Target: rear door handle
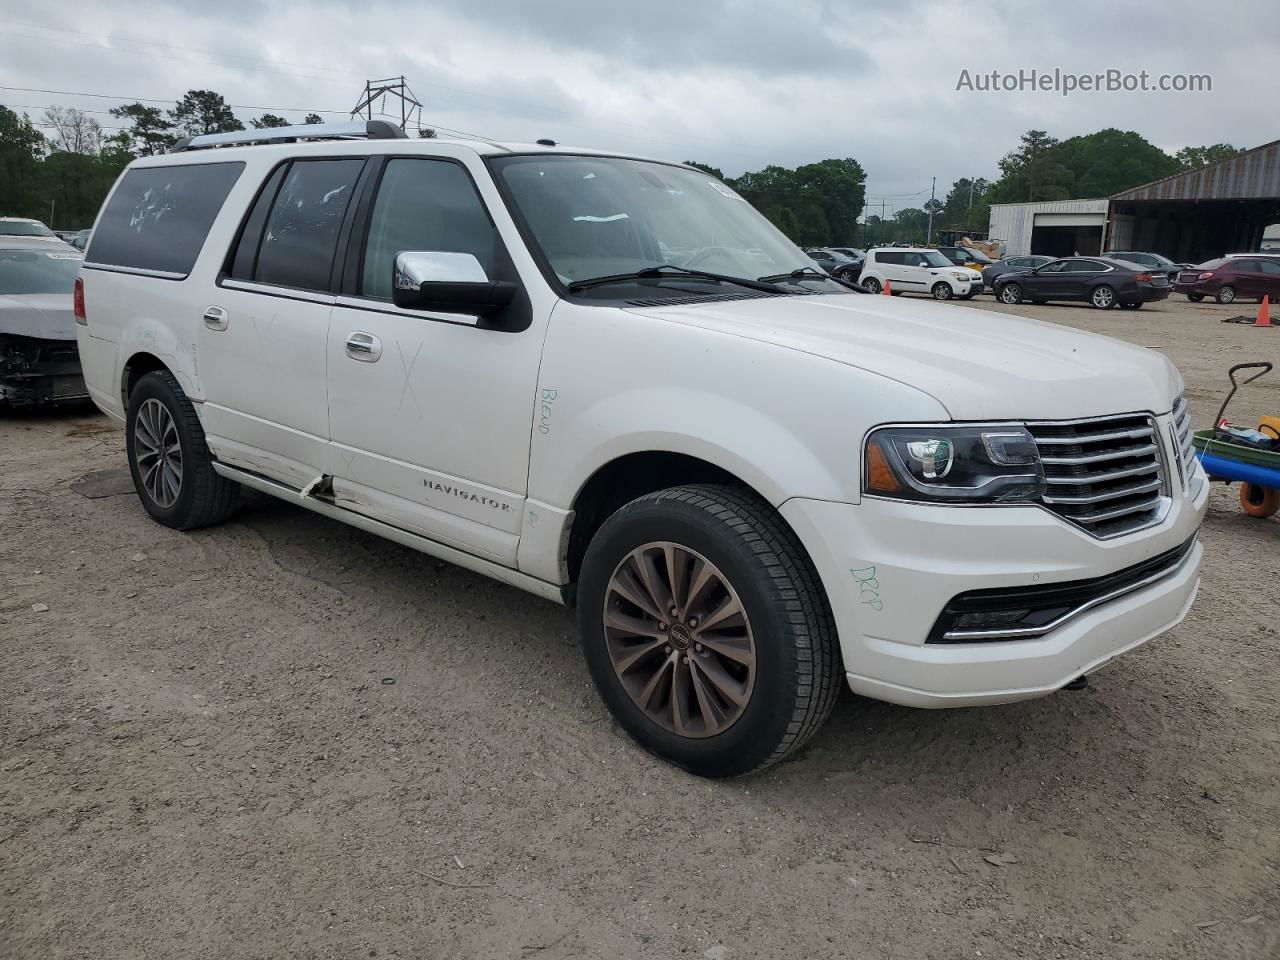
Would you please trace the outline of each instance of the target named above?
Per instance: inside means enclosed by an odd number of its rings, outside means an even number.
[[[212,330],[219,331],[226,330],[228,325],[229,317],[225,309],[215,305],[211,305],[205,311],[203,317],[204,323],[206,327]]]
[[[345,346],[346,355],[355,360],[363,362],[376,362],[382,354],[382,345],[379,339],[374,335],[358,331],[349,333]]]

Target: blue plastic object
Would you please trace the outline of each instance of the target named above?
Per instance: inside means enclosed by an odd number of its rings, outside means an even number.
[[[1266,488],[1280,489],[1280,470],[1235,461],[1205,453],[1196,453],[1210,479],[1216,479],[1246,482]]]

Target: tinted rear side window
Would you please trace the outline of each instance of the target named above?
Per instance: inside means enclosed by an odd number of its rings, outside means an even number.
[[[253,279],[263,283],[313,290],[328,290],[340,227],[364,163],[363,159],[295,161],[285,175],[271,208],[259,248]]]
[[[241,162],[218,163],[142,168],[127,171],[109,200],[92,235],[87,263],[166,273],[182,277],[188,275],[203,246],[207,233],[230,191],[246,165]]]

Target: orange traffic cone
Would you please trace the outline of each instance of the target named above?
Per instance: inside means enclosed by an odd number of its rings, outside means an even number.
[[[882,289],[881,294],[885,296],[890,296],[892,292],[891,291],[890,282],[887,278]]]
[[[1258,310],[1255,325],[1261,327],[1267,327],[1271,326],[1270,312],[1269,310],[1270,306],[1269,295],[1264,295]]]

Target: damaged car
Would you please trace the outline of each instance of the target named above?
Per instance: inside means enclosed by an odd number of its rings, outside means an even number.
[[[86,399],[88,394],[84,384],[76,341],[73,290],[83,256],[73,248],[60,243],[54,248],[45,240],[0,236],[0,408]]]

